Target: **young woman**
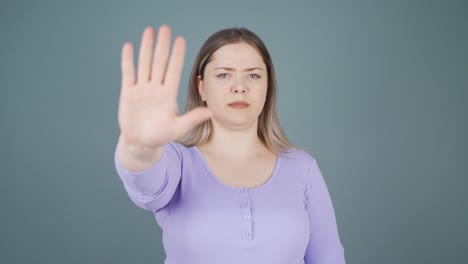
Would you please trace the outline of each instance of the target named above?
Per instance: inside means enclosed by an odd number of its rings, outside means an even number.
[[[231,263],[256,264],[302,264],[345,263],[344,250],[339,237],[333,205],[325,182],[315,159],[305,152],[294,147],[287,139],[281,128],[276,110],[276,86],[275,73],[271,58],[263,42],[252,32],[244,28],[231,28],[216,32],[203,45],[195,61],[191,74],[185,114],[178,116],[177,94],[185,52],[185,40],[177,36],[169,58],[171,32],[167,25],[159,27],[156,46],[153,51],[155,30],[149,26],[144,32],[139,53],[137,75],[133,63],[132,43],[124,43],[122,50],[122,85],[118,116],[121,132],[115,151],[115,166],[129,196],[136,205],[153,213],[163,232],[163,242],[166,253],[165,264],[227,264]]]

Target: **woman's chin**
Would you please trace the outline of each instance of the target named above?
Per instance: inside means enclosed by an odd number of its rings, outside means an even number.
[[[246,119],[248,118],[243,118],[237,117],[239,118],[233,118],[225,119],[222,121],[217,123],[219,123],[224,127],[235,130],[241,130],[249,128],[254,125],[256,124],[256,120]]]

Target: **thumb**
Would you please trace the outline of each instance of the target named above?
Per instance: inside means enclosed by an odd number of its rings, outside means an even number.
[[[201,123],[209,119],[213,116],[213,112],[206,107],[198,107],[180,116],[176,119],[175,130],[177,134],[177,138],[181,137],[187,133],[196,126]]]

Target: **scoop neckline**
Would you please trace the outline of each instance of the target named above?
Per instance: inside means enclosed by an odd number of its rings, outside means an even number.
[[[272,184],[272,183],[275,179],[279,173],[279,171],[281,164],[282,159],[280,151],[277,155],[275,166],[271,175],[265,183],[256,187],[237,187],[223,183],[213,172],[209,166],[203,154],[195,144],[193,147],[197,155],[202,162],[205,168],[212,179],[220,185],[225,188],[229,189],[233,191],[240,192],[248,190],[249,191],[257,191],[262,189]]]

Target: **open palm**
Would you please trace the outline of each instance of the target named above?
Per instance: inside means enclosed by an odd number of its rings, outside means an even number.
[[[147,147],[158,147],[176,140],[200,123],[210,118],[213,114],[205,107],[197,108],[180,116],[178,112],[177,97],[185,53],[185,40],[181,37],[176,38],[169,58],[171,31],[168,26],[162,25],[159,29],[156,46],[153,51],[155,33],[153,27],[147,27],[143,32],[138,61],[138,72],[136,77],[133,59],[133,48],[130,42],[125,43],[122,48],[122,84],[119,102],[118,120],[122,135],[129,144]]]

